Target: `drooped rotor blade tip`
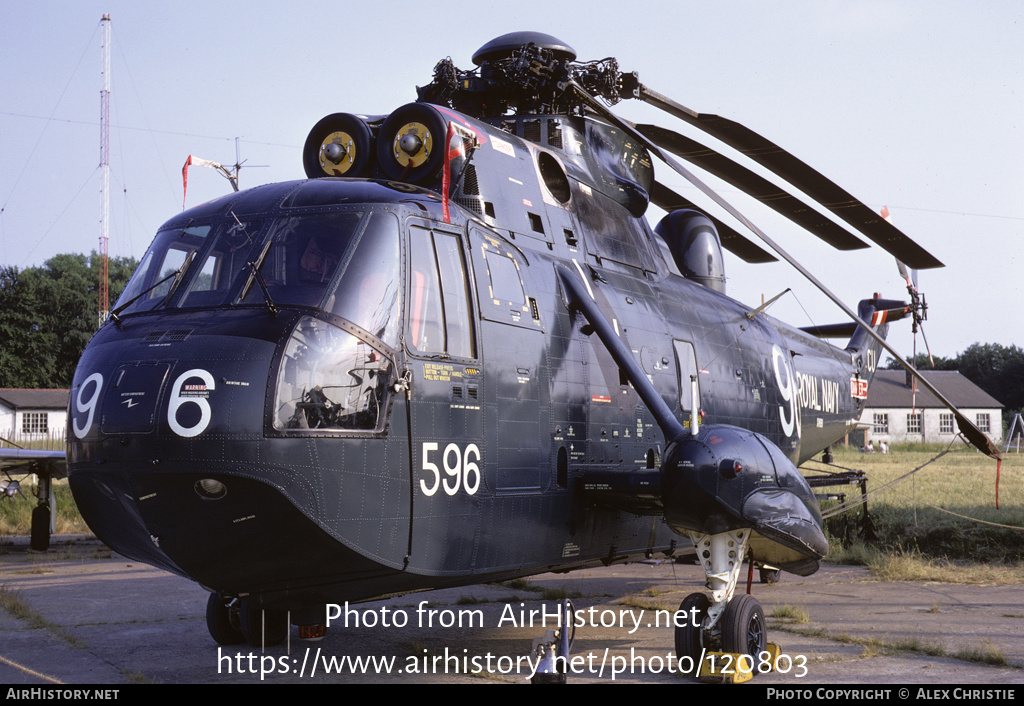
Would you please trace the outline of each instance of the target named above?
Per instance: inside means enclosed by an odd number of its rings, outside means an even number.
[[[678,118],[712,136],[774,173],[798,189],[863,235],[916,269],[942,267],[943,263],[887,221],[878,218],[872,210],[841,187],[795,156],[759,134],[739,123],[717,115],[698,113],[640,84],[637,93],[638,98]]]

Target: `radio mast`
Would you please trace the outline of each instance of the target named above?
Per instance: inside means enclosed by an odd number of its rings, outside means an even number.
[[[98,326],[102,326],[109,313],[109,168],[109,113],[110,91],[110,14],[104,14],[101,19],[102,45],[101,54],[102,68],[101,72],[102,76],[100,127],[101,131],[100,142],[102,182],[101,191],[101,208],[99,246],[99,256],[100,260],[98,298]]]

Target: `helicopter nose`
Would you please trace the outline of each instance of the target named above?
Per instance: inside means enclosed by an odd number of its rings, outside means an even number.
[[[344,160],[348,152],[344,145],[333,141],[324,147],[323,152],[325,159],[333,163],[338,164]]]

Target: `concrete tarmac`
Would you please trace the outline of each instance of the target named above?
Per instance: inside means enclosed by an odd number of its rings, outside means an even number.
[[[336,683],[529,683],[531,644],[553,627],[559,596],[570,595],[578,612],[570,683],[698,683],[678,672],[671,627],[660,627],[686,595],[701,588],[704,576],[697,566],[661,561],[538,576],[509,585],[484,585],[419,593],[353,607],[317,642],[300,641],[294,627],[288,643],[266,648],[217,645],[208,634],[205,620],[206,592],[193,582],[116,555],[94,538],[56,537],[48,553],[29,552],[27,538],[4,539],[0,551],[0,685]],[[769,640],[780,645],[783,656],[776,671],[757,674],[751,683],[793,689],[822,685],[1024,685],[1024,588],[1017,586],[974,586],[934,583],[873,581],[866,569],[826,565],[810,578],[783,574],[778,585],[759,584],[755,573],[752,589],[768,616]],[[1009,664],[990,666],[968,659],[972,654],[1000,653]]]

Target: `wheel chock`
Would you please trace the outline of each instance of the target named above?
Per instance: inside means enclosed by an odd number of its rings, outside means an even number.
[[[766,654],[759,655],[757,660],[752,663],[749,655],[723,652],[707,652],[700,666],[698,677],[700,681],[708,683],[725,683],[732,684],[743,683],[751,680],[755,674],[766,672],[773,668],[781,652],[781,647],[776,643],[767,643],[765,650]]]
[[[754,672],[749,663],[750,659],[748,655],[722,652],[707,652],[702,660],[698,677],[700,681],[707,683],[717,683],[734,684],[746,682],[751,680]]]

